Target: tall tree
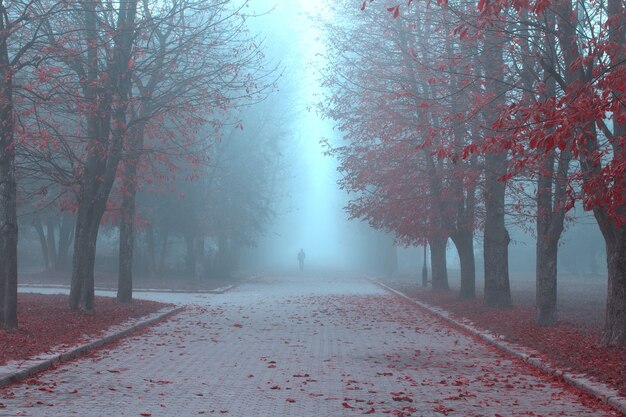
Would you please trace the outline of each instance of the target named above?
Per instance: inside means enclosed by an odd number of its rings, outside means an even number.
[[[484,127],[491,132],[478,150],[485,158],[486,192],[485,251],[494,250],[493,256],[486,258],[486,304],[505,306],[511,302],[505,263],[508,239],[502,216],[505,210],[503,194],[504,183],[525,170],[538,180],[537,204],[538,230],[543,239],[538,244],[539,257],[538,274],[538,320],[552,322],[556,291],[555,270],[556,248],[564,214],[573,204],[573,200],[581,199],[585,209],[593,212],[605,240],[607,252],[608,282],[607,312],[603,340],[604,344],[623,346],[626,342],[626,294],[625,263],[626,175],[624,143],[626,117],[623,96],[626,73],[624,68],[626,17],[623,1],[603,0],[592,4],[568,0],[542,1],[495,0],[477,2],[478,13],[464,15],[457,2],[441,2],[441,14],[454,13],[466,21],[455,30],[460,39],[472,37],[472,28],[479,28],[486,58],[478,75],[492,105]],[[523,64],[521,73],[513,71],[517,64],[531,57],[540,61],[541,68],[528,71],[532,66]],[[396,18],[402,15],[399,4],[388,8]],[[529,82],[533,77],[541,97],[530,91]],[[568,167],[570,158],[577,160],[576,165]],[[533,38],[532,47],[524,44]],[[523,28],[514,33],[516,26]]]
[[[117,24],[111,28],[113,34],[111,40],[112,50],[104,51],[111,58],[104,63],[100,61],[100,45],[106,46],[108,41],[102,38],[103,32],[104,12],[113,13],[113,10],[101,10],[99,5],[90,1],[80,2],[81,21],[84,25],[83,36],[86,59],[84,63],[74,64],[79,76],[85,104],[88,109],[85,115],[86,125],[87,156],[82,170],[78,204],[72,274],[69,302],[70,308],[90,311],[94,309],[94,269],[98,231],[116,175],[117,167],[121,158],[123,141],[126,130],[126,114],[131,84],[132,50],[135,34],[136,0],[120,1],[117,13]],[[105,37],[111,32],[105,31]]]
[[[18,127],[16,120],[16,79],[24,68],[37,65],[38,60],[33,51],[40,47],[42,35],[42,23],[45,16],[55,13],[59,4],[54,2],[12,1],[1,0],[0,5],[0,326],[7,329],[17,328],[17,246],[18,234],[17,211],[17,192],[15,160],[16,156],[16,131]]]
[[[9,39],[11,35],[15,36],[15,26],[19,27],[20,23],[26,20],[28,11],[23,9],[21,16],[13,17],[9,15],[4,1],[0,1],[0,145],[0,310],[0,324],[3,328],[10,329],[17,327],[17,241],[18,237],[16,184],[15,171],[14,114],[13,79],[15,70],[14,63],[9,55]]]
[[[226,113],[261,99],[271,85],[271,69],[264,70],[264,56],[256,40],[247,33],[245,9],[247,1],[236,3],[230,1],[210,3],[193,0],[157,5],[144,1],[141,44],[142,56],[134,63],[137,69],[134,80],[137,99],[128,142],[125,147],[120,225],[118,300],[128,302],[132,297],[132,273],[134,237],[135,200],[140,178],[137,174],[142,158],[154,157],[157,153],[170,155],[168,164],[184,171],[186,165],[197,166],[208,158],[209,148],[219,141],[222,125],[228,122]],[[146,143],[145,137],[148,131],[168,145],[154,141]],[[211,135],[205,135],[207,129],[200,126],[212,126]],[[193,20],[188,17],[189,10],[195,10]],[[192,172],[188,175],[193,178],[200,174]],[[201,255],[189,258],[200,259]]]

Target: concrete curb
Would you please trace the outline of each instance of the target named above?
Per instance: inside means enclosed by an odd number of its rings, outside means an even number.
[[[411,298],[404,294],[372,278],[367,279],[373,283],[398,296],[403,298],[452,325],[478,337],[496,348],[522,360],[548,374],[563,378],[567,383],[581,389],[589,394],[614,407],[626,415],[626,398],[620,396],[617,391],[605,384],[594,381],[583,374],[576,374],[556,369],[539,358],[542,354],[529,348],[502,340],[502,337],[474,327],[470,321],[463,322],[454,318],[446,311]]]
[[[223,287],[221,287],[211,290],[186,290],[164,289],[149,289],[134,288],[133,291],[139,293],[144,292],[167,293],[213,294],[222,294],[238,286],[234,284]],[[37,288],[60,289],[65,289],[69,290],[70,286],[66,285],[54,284],[44,285],[46,284],[19,284],[17,288]],[[94,290],[103,291],[117,291],[117,288],[101,287],[96,286]]]
[[[112,326],[103,336],[96,340],[80,345],[67,348],[62,348],[50,354],[43,354],[31,359],[16,361],[12,361],[0,367],[0,387],[4,386],[27,379],[35,374],[48,369],[59,363],[66,362],[79,356],[90,350],[97,348],[118,340],[137,330],[151,325],[160,320],[182,311],[185,307],[177,307],[173,308],[162,309],[154,313],[144,317],[131,320],[119,325]]]

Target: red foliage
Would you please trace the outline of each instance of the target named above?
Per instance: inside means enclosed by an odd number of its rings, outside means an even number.
[[[73,311],[68,308],[67,295],[18,294],[18,315],[20,322],[20,327],[17,331],[11,332],[0,331],[0,365],[12,360],[23,360],[49,351],[53,348],[65,345],[71,346],[98,336],[112,326],[122,323],[131,318],[141,317],[161,309],[166,304],[150,301],[136,300],[131,304],[118,304],[114,298],[106,297],[97,297],[97,314],[88,314],[78,311]]]
[[[555,327],[545,327],[534,324],[535,314],[534,308],[526,306],[502,310],[489,309],[484,307],[481,300],[459,301],[454,293],[442,293],[418,289],[402,290],[412,297],[447,310],[454,316],[469,319],[478,327],[504,336],[508,341],[532,348],[540,353],[543,359],[562,369],[569,369],[575,372],[589,375],[600,381],[618,389],[621,395],[626,395],[626,348],[604,347],[600,345],[601,327],[597,324],[560,321]]]

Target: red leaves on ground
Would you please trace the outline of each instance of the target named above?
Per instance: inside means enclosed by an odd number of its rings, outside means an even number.
[[[539,352],[543,358],[560,368],[589,375],[600,381],[618,389],[621,395],[626,395],[626,348],[606,347],[600,345],[601,323],[588,321],[583,323],[585,315],[580,309],[586,308],[584,303],[579,303],[579,311],[575,312],[563,309],[560,313],[560,321],[555,327],[546,327],[535,324],[535,312],[533,306],[518,306],[510,309],[500,310],[489,309],[484,307],[481,300],[461,301],[456,298],[457,294],[453,292],[443,293],[405,288],[404,292],[412,297],[449,311],[456,317],[470,319],[477,327],[505,336],[506,340],[531,348]],[[588,311],[587,317],[597,317],[596,312]]]
[[[146,289],[161,289],[183,291],[210,291],[218,288],[237,283],[237,278],[225,279],[197,280],[187,279],[173,275],[153,277],[137,275],[133,277],[133,287],[135,290]],[[69,282],[69,278],[66,272],[45,271],[40,272],[20,274],[19,279],[20,284],[39,285],[47,286],[50,285],[60,285],[67,286]],[[103,288],[117,290],[118,280],[117,274],[112,274],[96,272],[96,280],[98,288]]]
[[[447,407],[443,405],[438,405],[434,407],[433,406],[433,411],[444,415],[448,415],[450,412],[455,411],[451,408]]]
[[[18,296],[18,307],[19,329],[13,332],[0,331],[0,365],[12,360],[23,360],[49,351],[53,348],[63,345],[71,346],[101,334],[113,325],[120,324],[131,318],[140,317],[155,312],[166,305],[152,301],[136,300],[129,304],[119,304],[114,298],[106,297],[96,297],[96,314],[88,314],[81,312],[69,310],[66,295],[20,294]]]
[[[398,401],[413,402],[413,399],[411,398],[403,392],[391,392],[392,398],[394,401]]]
[[[414,402],[412,401],[414,400],[407,396],[395,396],[391,398],[395,401],[399,401]]]

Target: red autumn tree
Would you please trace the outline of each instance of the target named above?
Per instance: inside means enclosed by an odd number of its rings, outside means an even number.
[[[157,161],[164,167],[158,175],[164,175],[178,163],[196,163],[211,142],[217,139],[223,112],[256,94],[267,85],[259,80],[268,73],[261,69],[262,52],[244,32],[245,17],[242,13],[245,3],[222,2],[209,4],[191,1],[168,3],[129,0],[116,4],[92,2],[80,2],[45,20],[44,25],[47,47],[39,49],[40,75],[30,82],[31,89],[39,91],[31,97],[36,105],[25,121],[38,135],[39,139],[35,146],[24,145],[27,165],[36,176],[71,191],[75,197],[76,225],[70,307],[93,310],[93,272],[96,242],[100,223],[107,207],[112,207],[109,198],[117,179],[121,180],[118,189],[122,197],[122,256],[119,300],[130,301],[132,284],[128,274],[132,261],[132,229],[135,170],[142,157]],[[212,125],[215,135],[199,138],[197,133],[202,125]],[[117,169],[123,159],[123,171]]]
[[[208,158],[208,150],[221,136],[221,129],[227,118],[224,114],[240,106],[258,100],[271,85],[270,70],[264,70],[263,53],[256,40],[247,33],[245,25],[245,1],[236,6],[229,2],[210,3],[189,0],[171,4],[155,5],[151,8],[145,8],[137,49],[141,51],[134,64],[136,69],[134,79],[136,98],[132,107],[132,128],[125,149],[121,189],[122,193],[120,232],[118,301],[129,302],[132,297],[132,272],[134,240],[135,198],[138,187],[137,169],[142,158],[161,159],[165,166],[196,165]],[[194,19],[188,19],[188,10],[195,10]]]
[[[540,321],[552,322],[555,302],[556,245],[561,231],[564,212],[573,205],[573,199],[581,199],[585,208],[593,212],[606,243],[609,289],[603,343],[610,345],[626,345],[626,296],[624,226],[626,201],[624,155],[625,122],[623,97],[625,82],[624,56],[625,12],[623,2],[616,0],[599,1],[590,7],[585,3],[565,1],[479,1],[476,12],[464,16],[465,23],[458,31],[460,39],[467,34],[468,27],[484,30],[483,42],[488,58],[483,65],[486,85],[495,93],[492,114],[499,113],[489,126],[495,133],[490,141],[491,148],[481,147],[487,166],[488,190],[495,190],[498,195],[503,182],[525,170],[525,174],[538,179],[538,231],[542,238],[538,245],[538,313]],[[442,2],[442,14],[451,9],[458,14],[460,6],[452,2]],[[505,167],[504,151],[514,157],[510,162],[516,169],[510,172]],[[498,250],[504,250],[502,227],[497,227],[495,236],[499,236]],[[569,169],[569,158],[577,159],[576,170]],[[392,6],[393,15],[401,15],[399,7]],[[540,66],[534,68],[529,59],[539,60]]]
[[[472,92],[463,73],[453,74],[441,72],[448,62],[457,60],[448,25],[442,25],[437,15],[424,8],[419,10],[419,24],[406,17],[396,19],[390,27],[381,29],[382,37],[375,33],[369,38],[358,28],[346,30],[344,26],[337,28],[329,37],[335,41],[330,46],[337,52],[329,70],[326,82],[333,93],[322,109],[334,119],[350,144],[332,150],[340,159],[345,177],[342,184],[345,189],[361,193],[347,208],[353,216],[366,219],[375,227],[392,231],[407,244],[429,241],[433,268],[433,288],[448,289],[445,259],[446,242],[451,236],[460,255],[462,271],[462,297],[474,297],[475,277],[473,246],[473,233],[475,225],[475,193],[478,179],[476,158],[462,159],[463,151],[474,133],[459,122],[471,114],[466,108],[461,111],[458,106],[464,100],[471,101]],[[378,21],[379,17],[365,23],[369,28]],[[446,99],[455,91],[457,101]]]
[[[16,91],[23,87],[28,91],[28,84],[22,77],[27,68],[36,68],[41,61],[35,52],[46,42],[42,28],[46,19],[62,10],[62,2],[48,1],[44,2],[20,1],[5,2],[0,0],[0,326],[7,329],[17,328],[17,243],[18,235],[17,212],[17,193],[15,159],[16,153],[16,137],[18,133],[24,133],[23,128],[20,124],[17,114],[21,106]]]

